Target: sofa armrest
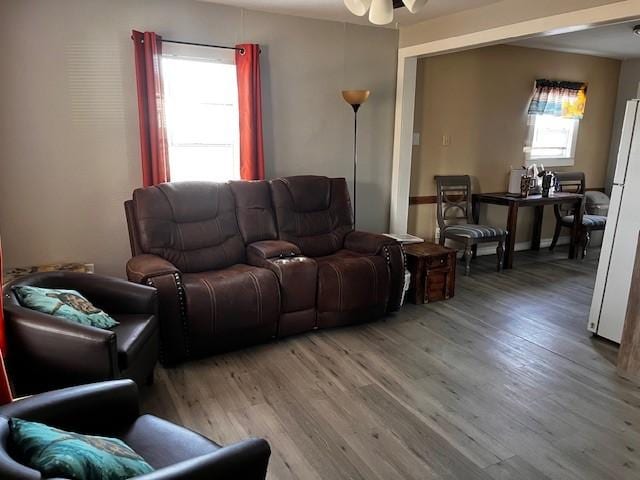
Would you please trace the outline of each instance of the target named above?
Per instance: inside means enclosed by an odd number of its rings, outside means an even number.
[[[17,375],[16,384],[30,384],[38,378],[46,383],[47,379],[64,379],[67,383],[106,380],[114,377],[117,371],[116,334],[112,331],[79,324],[9,303],[5,308],[5,317],[9,348],[8,355],[9,365]]]
[[[128,279],[133,282],[144,284],[151,278],[166,275],[172,275],[181,272],[172,263],[159,256],[150,254],[143,254],[135,256],[128,261],[126,268]]]
[[[127,264],[127,276],[131,282],[142,283],[157,289],[158,314],[161,346],[160,351],[160,363],[165,366],[172,366],[189,357],[189,345],[188,330],[185,325],[185,297],[182,283],[181,272],[170,262],[156,255],[142,254],[131,258]]]
[[[361,253],[375,255],[379,253],[384,246],[398,245],[397,241],[384,235],[358,231],[352,231],[346,235],[343,248]]]
[[[359,253],[373,255],[380,255],[384,257],[389,268],[390,278],[390,287],[389,298],[387,306],[387,312],[392,312],[397,311],[400,307],[404,285],[405,273],[405,257],[402,245],[396,240],[381,234],[376,234],[358,231],[352,231],[345,237],[344,248],[355,251]]]
[[[247,255],[251,258],[263,259],[290,257],[300,255],[301,253],[300,249],[292,243],[280,240],[269,240],[267,241],[262,241],[253,243],[247,246]]]
[[[271,450],[268,443],[262,439],[250,439],[229,446],[223,447],[212,453],[181,462],[177,464],[157,470],[149,474],[137,477],[138,480],[177,480],[181,479],[200,480],[265,480]]]
[[[117,380],[67,388],[44,393],[21,399],[0,407],[0,415],[7,417],[17,417],[27,420],[41,422],[63,429],[79,432],[103,434],[116,431],[134,421],[139,415],[138,392],[135,382],[129,380]]]

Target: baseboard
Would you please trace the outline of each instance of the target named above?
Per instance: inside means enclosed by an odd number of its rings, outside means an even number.
[[[492,255],[496,254],[496,243],[487,243],[489,244],[479,245],[477,251],[478,256]],[[531,249],[531,241],[524,241],[522,242],[516,242],[514,250],[517,251],[523,251]],[[557,245],[568,245],[570,240],[570,236],[561,236],[558,240]],[[542,248],[548,248],[552,242],[552,238],[544,238],[546,239],[541,239],[540,246]]]

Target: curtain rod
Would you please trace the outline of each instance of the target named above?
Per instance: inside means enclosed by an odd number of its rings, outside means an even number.
[[[162,39],[162,43],[169,43],[187,45],[213,48],[233,50],[239,51],[243,54],[245,50],[244,48],[216,45],[197,43],[182,41],[170,40]]]

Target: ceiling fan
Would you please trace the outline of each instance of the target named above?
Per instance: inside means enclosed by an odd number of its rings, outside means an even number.
[[[345,5],[352,14],[359,16],[363,16],[369,11],[369,21],[374,24],[379,25],[384,25],[392,22],[394,16],[393,9],[405,7],[412,13],[417,13],[426,4],[428,0],[344,0]]]

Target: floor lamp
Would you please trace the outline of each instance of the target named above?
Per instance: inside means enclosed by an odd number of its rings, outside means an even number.
[[[354,131],[353,154],[353,196],[354,228],[356,224],[356,205],[357,201],[356,192],[357,162],[357,114],[361,105],[366,102],[370,94],[370,90],[345,90],[341,92],[345,101],[352,106],[354,113]]]

